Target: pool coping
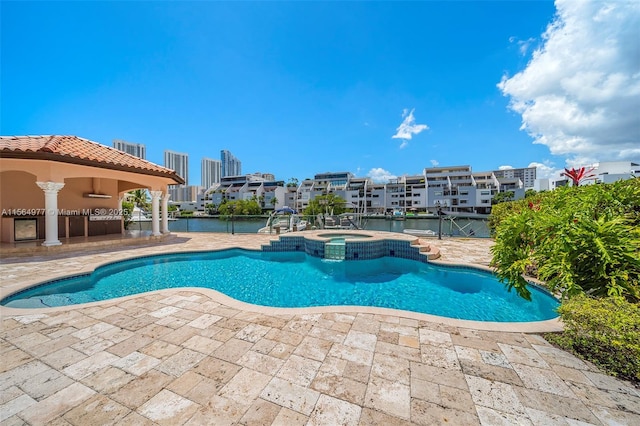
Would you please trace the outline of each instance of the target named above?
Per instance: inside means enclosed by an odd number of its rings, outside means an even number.
[[[217,302],[230,307],[263,314],[284,315],[327,313],[366,313],[399,317],[432,322],[457,327],[487,331],[538,333],[563,331],[563,326],[559,317],[548,320],[528,322],[498,322],[466,320],[389,308],[347,305],[294,308],[286,308],[263,306],[240,301],[215,290],[198,287],[182,287],[158,290],[112,299],[81,304],[47,308],[16,308],[0,306],[0,317],[36,315],[84,308],[133,299],[142,295],[161,293],[168,293],[187,290],[202,293]],[[42,283],[91,273],[100,267],[128,260],[160,255],[158,252],[153,254],[131,255],[121,259],[93,263],[89,266],[73,273],[54,274],[45,279],[40,278],[23,281],[9,288],[0,284],[0,300]],[[360,231],[369,234],[379,234],[366,241],[390,239],[414,242],[418,237],[381,231]],[[177,246],[161,254],[176,254],[189,252],[198,253],[234,249],[257,251],[261,250],[237,245],[216,250],[208,249],[195,250],[191,249],[182,250]],[[477,264],[462,264],[453,262],[428,260],[428,263],[439,265],[465,268],[493,272],[492,268]],[[303,232],[288,234],[292,236],[314,237],[312,233]],[[319,233],[328,233],[325,229]],[[287,234],[278,236],[287,238]],[[348,231],[353,233],[358,231]]]

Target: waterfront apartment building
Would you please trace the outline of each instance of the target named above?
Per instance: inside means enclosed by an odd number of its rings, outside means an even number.
[[[525,193],[524,183],[518,177],[497,177],[493,171],[473,172],[469,165],[425,168],[422,174],[396,178],[386,183],[375,183],[369,177],[356,177],[350,172],[331,172],[318,174],[312,179],[305,179],[296,187],[288,187],[281,181],[269,181],[260,173],[241,176],[222,177],[220,184],[214,184],[206,193],[204,203],[220,204],[225,200],[229,201],[256,198],[266,210],[288,206],[302,212],[309,206],[310,201],[317,197],[333,194],[345,200],[346,207],[358,213],[371,214],[381,214],[394,212],[411,213],[435,213],[440,207],[446,214],[485,215],[490,213],[492,200],[496,193],[510,191],[514,193],[514,199],[523,198]]]
[[[344,193],[350,180],[354,177],[352,173],[348,172],[327,172],[314,175],[314,179],[306,179],[300,183],[297,192],[295,207],[298,211],[302,211],[308,207],[309,201],[318,196],[323,196],[330,193],[334,193],[339,196],[346,199]]]
[[[233,155],[230,151],[226,150],[221,150],[220,158],[221,162],[221,177],[235,176],[239,176],[242,174],[242,170],[241,161]]]
[[[216,183],[206,190],[204,197],[204,204],[213,204],[217,206],[225,202],[256,199],[264,209],[270,209],[279,208],[285,205],[286,195],[287,190],[283,181],[268,181],[263,177],[256,174],[251,174],[247,175],[222,177],[220,183]]]
[[[525,168],[510,168],[491,171],[497,178],[510,179],[514,179],[516,178],[521,180],[523,184],[525,189],[535,188],[534,187],[537,176],[536,172],[537,168],[535,167],[529,167]]]
[[[168,150],[164,150],[164,166],[169,169],[173,170],[181,177],[185,180],[185,185],[188,185],[188,154],[180,153]]]
[[[511,191],[514,195],[514,199],[524,198],[525,186],[521,179],[509,173],[504,174],[498,173],[501,177],[497,176],[495,171],[477,172],[472,172],[471,166],[467,165],[425,168],[423,172],[426,180],[427,188],[427,207],[431,212],[439,208],[448,213],[483,214],[489,214],[491,210],[491,201],[496,193]]]
[[[212,186],[216,183],[220,183],[221,177],[221,162],[222,161],[208,158],[203,158],[201,162],[201,184],[206,190]]]
[[[142,159],[146,159],[146,148],[144,144],[129,142],[119,139],[114,139],[112,142],[114,148],[134,156]]]
[[[260,173],[243,176],[224,177],[208,191],[212,203],[219,204],[224,199],[228,200],[257,198],[265,210],[289,206],[301,212],[307,208],[311,200],[331,193],[344,199],[347,207],[358,213],[380,214],[400,211],[404,213],[436,213],[440,207],[445,214],[490,215],[493,197],[499,193],[512,192],[514,200],[524,198],[527,187],[522,179],[532,177],[534,172],[528,168],[474,172],[469,164],[454,166],[425,168],[421,174],[396,178],[385,183],[374,183],[369,177],[356,177],[348,172],[328,172],[315,175],[313,179],[305,179],[296,187],[285,186],[282,181],[270,182]],[[599,162],[593,173],[597,176],[588,182],[608,182],[640,176],[640,164],[636,162]],[[536,190],[551,190],[563,184],[560,180],[553,183]],[[534,187],[542,180],[534,179]]]

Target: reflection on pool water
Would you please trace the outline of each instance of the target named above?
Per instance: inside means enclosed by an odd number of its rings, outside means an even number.
[[[222,251],[161,255],[123,261],[99,267],[91,274],[54,281],[14,294],[0,301],[3,306],[22,308],[37,308],[69,305],[104,300],[166,288],[199,287],[214,289],[238,300],[253,304],[277,307],[300,307],[346,305],[385,307],[461,319],[506,322],[523,322],[545,320],[557,317],[555,309],[558,305],[556,299],[536,288],[532,288],[532,302],[526,301],[504,287],[492,274],[476,269],[441,266],[392,257],[355,261],[331,261],[306,255],[302,252],[267,252],[233,249]]]

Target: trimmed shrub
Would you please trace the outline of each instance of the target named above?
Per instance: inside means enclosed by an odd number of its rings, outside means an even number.
[[[596,299],[581,295],[563,302],[558,311],[564,323],[565,328],[563,333],[544,335],[547,340],[578,355],[582,358],[594,364],[611,375],[640,384],[640,304],[627,302],[624,298],[616,296]]]

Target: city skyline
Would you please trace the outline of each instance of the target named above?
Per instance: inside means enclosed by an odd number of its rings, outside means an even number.
[[[222,177],[231,176],[237,176],[242,174],[241,161],[228,150],[221,150],[220,161],[206,157],[202,157],[200,163],[200,171],[201,173],[199,185],[195,185],[191,181],[191,186],[201,186],[207,189],[215,183],[219,183]],[[181,153],[171,150],[164,150],[164,166],[177,172],[179,176],[183,177],[186,180],[184,186],[189,186],[189,182],[186,176],[189,175],[189,153]],[[144,145],[136,144],[139,150],[141,146],[144,153]],[[116,143],[114,140],[114,148]]]
[[[415,175],[427,166],[471,164],[476,171],[538,166],[538,176],[556,175],[565,168],[600,161],[637,160],[640,156],[640,76],[637,63],[640,9],[636,1],[611,2],[560,0],[521,2],[4,2],[0,21],[2,92],[0,113],[1,135],[59,134],[80,136],[107,145],[117,138],[146,145],[148,160],[161,165],[165,148],[188,153],[193,160],[186,178],[192,183],[201,179],[201,159],[224,147],[241,159],[244,172],[268,171],[281,180],[310,178],[316,171],[344,171],[382,181],[403,175]]]
[[[228,150],[221,150],[221,159],[217,160],[206,157],[201,158],[201,176],[200,185],[195,185],[191,182],[191,186],[200,186],[205,190],[211,187],[213,183],[219,183],[221,177],[236,176],[242,176],[242,173],[232,174],[223,176],[222,169],[223,162],[222,158],[224,154],[231,155],[233,160],[242,163]],[[532,187],[536,178],[535,170],[530,174],[524,170],[536,169],[536,166],[531,167],[484,170],[479,172],[489,172],[496,173],[500,177],[519,177],[527,189]],[[181,171],[185,169],[188,170],[189,153],[181,153],[171,150],[164,150],[165,160],[164,166],[177,172],[182,177],[181,172],[167,165],[167,157],[172,158],[171,164],[178,164],[177,166]],[[425,166],[421,172],[414,174],[402,174],[397,177],[410,176],[419,176],[429,167]],[[144,153],[146,147],[142,144],[133,144]],[[445,166],[436,166],[439,167],[459,167],[464,165],[458,164],[453,164]],[[332,170],[334,171],[325,171],[324,173],[341,173],[342,171]],[[287,182],[287,180],[278,178],[274,176],[274,180]],[[323,173],[316,170],[313,174],[314,178],[318,174]],[[300,182],[308,178],[296,178]],[[467,164],[468,167],[473,171],[473,165]],[[184,186],[190,186],[187,180]],[[256,172],[252,172],[263,175],[264,173]],[[128,153],[134,155],[133,153],[122,150]],[[245,173],[244,175],[253,174],[251,173]],[[117,140],[121,143],[125,141]],[[379,183],[389,183],[386,181]],[[114,139],[114,148],[116,143]]]

